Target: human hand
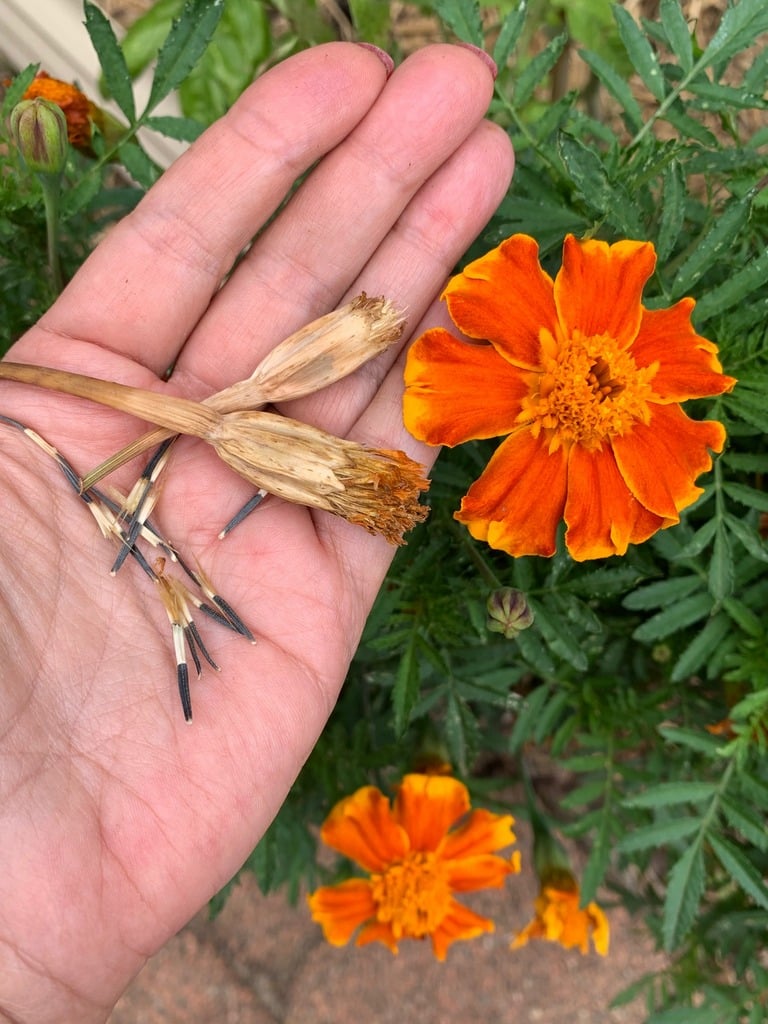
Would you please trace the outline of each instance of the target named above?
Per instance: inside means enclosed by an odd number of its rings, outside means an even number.
[[[266,829],[327,720],[391,556],[392,546],[337,518],[272,499],[222,542],[217,532],[251,491],[199,441],[179,441],[154,515],[166,535],[203,567],[257,635],[254,647],[211,625],[207,644],[223,671],[194,685],[195,723],[185,726],[175,690],[167,622],[147,579],[130,564],[110,578],[112,551],[58,472],[21,434],[0,427],[3,524],[0,546],[3,588],[0,610],[4,682],[0,699],[0,1016],[29,1023],[103,1020],[132,976],[237,870]],[[507,189],[513,159],[505,133],[483,120],[493,87],[488,67],[466,47],[434,46],[415,53],[387,80],[384,66],[371,51],[351,44],[330,44],[299,54],[265,74],[160,180],[134,212],[112,230],[46,316],[8,354],[12,358],[199,399],[246,375],[281,338],[361,291],[386,296],[408,312],[407,336],[443,320],[435,299],[456,261],[485,224]],[[426,465],[431,452],[407,437],[401,418],[402,358],[390,350],[342,382],[280,410],[333,433],[384,448],[400,448]],[[144,431],[141,422],[83,401],[9,382],[0,385],[0,412],[34,427],[83,473]],[[220,288],[236,256],[269,218],[299,174],[316,167]],[[116,473],[115,484],[127,490],[136,466]]]

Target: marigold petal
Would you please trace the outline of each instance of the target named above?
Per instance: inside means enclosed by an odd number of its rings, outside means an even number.
[[[472,439],[487,438],[510,433],[520,410],[520,400],[529,390],[518,371],[502,358],[492,345],[480,345],[458,340],[442,328],[434,328],[426,332],[415,341],[408,354],[404,375],[406,387],[403,402],[404,425],[413,436],[430,444],[453,446]]]
[[[379,871],[406,853],[409,847],[407,834],[394,818],[387,798],[376,787],[368,786],[360,789],[335,805],[321,828],[321,837],[324,843],[345,855],[369,871]]]
[[[440,847],[440,855],[446,859],[457,859],[495,852],[513,844],[516,840],[512,827],[514,823],[513,815],[499,815],[482,808],[473,811],[461,825],[445,837]]]
[[[376,908],[369,881],[362,879],[351,879],[334,886],[321,887],[307,898],[313,920],[321,925],[326,939],[332,945],[341,946],[347,943],[357,928],[375,916]]]
[[[462,273],[452,278],[443,293],[452,319],[459,329],[469,337],[491,341],[506,359],[518,366],[530,369],[540,366],[540,331],[544,328],[554,334],[556,327],[556,313],[553,295],[553,281],[539,264],[537,242],[525,234],[516,234],[505,240],[495,249],[467,265]]]
[[[579,241],[571,234],[564,241],[562,267],[555,280],[554,295],[559,318],[565,335],[569,336],[579,330],[586,338],[607,334],[618,342],[620,347],[628,347],[636,337],[641,321],[641,299],[644,286],[654,269],[656,258],[652,243],[624,240],[611,245],[597,240]]]
[[[395,804],[395,818],[410,839],[410,849],[422,851],[436,851],[452,825],[469,810],[470,804],[468,791],[462,783],[451,777],[415,774],[407,774],[399,786]]]
[[[398,955],[398,942],[394,935],[392,927],[389,923],[373,920],[366,924],[361,930],[356,939],[356,945],[361,947],[377,941],[382,943],[387,946],[394,955]]]
[[[640,328],[632,347],[632,356],[639,367],[646,367],[656,363],[658,368],[652,382],[653,392],[666,402],[680,402],[691,398],[717,395],[730,390],[736,382],[733,378],[722,374],[722,368],[717,356],[717,345],[694,332],[690,317],[695,304],[693,299],[685,298],[673,306],[665,309],[649,310],[644,309]]]
[[[567,453],[563,447],[549,454],[543,437],[534,438],[528,429],[521,428],[505,440],[496,451],[481,476],[469,489],[454,517],[467,526],[472,536],[512,555],[553,555],[556,545],[556,531],[565,506],[567,474]]]
[[[694,502],[703,489],[694,485],[694,480],[713,465],[710,451],[721,452],[725,441],[724,427],[716,421],[693,421],[676,405],[649,405],[650,419],[648,424],[637,423],[629,433],[614,438],[612,443],[618,467],[630,490],[649,511],[673,522],[679,521],[679,512]]]
[[[568,489],[564,517],[568,527],[565,539],[570,555],[577,561],[625,554],[630,543],[641,543],[659,529],[673,524],[674,519],[666,519],[647,510],[630,491],[619,470],[612,449],[606,445],[602,450],[589,451],[575,444],[570,451],[568,470]]]
[[[484,854],[446,861],[443,866],[451,888],[454,892],[468,892],[488,888],[502,888],[508,876],[519,872],[519,866],[517,861],[494,854]]]
[[[445,960],[447,950],[450,944],[458,940],[472,939],[486,933],[491,933],[496,929],[492,920],[478,914],[454,900],[448,913],[441,923],[432,935],[432,944],[435,957],[441,961]]]
[[[592,940],[596,951],[599,955],[604,956],[608,955],[610,940],[610,932],[608,920],[605,914],[599,906],[595,902],[590,902],[587,907],[586,911],[591,920],[593,930],[592,933]]]

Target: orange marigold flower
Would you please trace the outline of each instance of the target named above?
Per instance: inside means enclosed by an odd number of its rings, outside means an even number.
[[[401,938],[430,939],[435,956],[442,961],[451,942],[493,931],[493,922],[455,901],[453,893],[502,886],[508,874],[519,871],[519,852],[506,859],[495,852],[515,842],[511,815],[498,815],[483,809],[471,810],[468,791],[460,781],[446,776],[411,774],[404,776],[393,803],[376,788],[368,785],[336,804],[322,827],[321,836],[325,843],[354,861],[369,873],[368,878],[354,878],[333,886],[322,887],[308,898],[313,918],[322,926],[326,938],[332,945],[345,945],[357,930],[357,946],[380,940],[396,954]]]
[[[566,519],[566,546],[576,561],[625,553],[629,544],[642,542],[658,530],[679,523],[679,513],[702,493],[693,481],[712,464],[710,451],[722,451],[726,433],[718,421],[692,421],[681,411],[681,401],[730,391],[736,381],[722,374],[715,344],[696,334],[689,320],[695,302],[687,297],[668,309],[647,310],[641,302],[643,288],[654,269],[656,256],[651,242],[621,241],[615,244],[565,237],[562,267],[554,280],[540,267],[536,240],[518,233],[451,279],[443,294],[453,323],[472,341],[460,340],[443,328],[430,329],[414,342],[405,367],[404,421],[413,436],[428,443],[452,446],[470,440],[507,435],[478,480],[471,486],[455,516],[478,539],[513,555],[554,554],[559,520]]]
[[[583,954],[589,953],[591,939],[595,949],[602,956],[607,955],[609,946],[609,925],[605,914],[596,903],[591,902],[584,908],[580,907],[579,885],[572,873],[563,867],[546,872],[542,878],[540,894],[535,902],[535,917],[513,940],[512,948],[518,948],[528,943],[530,939],[542,939],[559,943],[566,949],[578,947]]]
[[[90,148],[93,112],[99,109],[74,85],[54,78],[43,71],[39,71],[25,92],[23,99],[42,98],[54,103],[61,108],[66,117],[69,142],[76,148],[86,151]]]

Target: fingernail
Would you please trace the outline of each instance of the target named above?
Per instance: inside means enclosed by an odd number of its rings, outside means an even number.
[[[373,44],[365,42],[357,42],[357,45],[375,54],[384,66],[386,71],[387,78],[391,75],[395,67],[393,58],[384,50]]]
[[[476,54],[485,64],[489,70],[494,81],[498,74],[498,68],[494,60],[487,52],[471,43],[461,42],[456,44]]]

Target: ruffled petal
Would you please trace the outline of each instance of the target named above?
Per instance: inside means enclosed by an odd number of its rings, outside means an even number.
[[[608,920],[605,914],[599,906],[595,902],[590,902],[586,908],[586,912],[591,921],[592,929],[592,939],[596,952],[602,956],[608,955],[610,940],[610,933]]]
[[[632,347],[632,355],[638,367],[646,367],[656,363],[658,368],[652,382],[654,392],[662,402],[680,402],[692,398],[716,395],[730,390],[736,382],[733,378],[723,375],[715,344],[694,332],[690,317],[695,304],[691,298],[685,298],[669,309],[644,310],[638,335]]]
[[[414,437],[430,444],[452,446],[471,440],[508,434],[515,427],[515,420],[520,410],[520,401],[528,391],[519,371],[503,359],[493,346],[476,344],[460,341],[441,328],[433,328],[416,339],[408,354],[404,373],[405,385],[403,412],[405,426]]]
[[[404,777],[398,789],[394,812],[397,820],[409,837],[411,850],[435,852],[448,831],[470,808],[469,794],[465,786],[454,778],[443,776],[409,774]]]
[[[376,908],[369,881],[362,879],[351,879],[337,885],[322,887],[308,897],[308,902],[313,920],[321,925],[326,940],[333,945],[341,946],[347,943],[357,928],[375,916]]]
[[[324,843],[348,857],[369,871],[380,871],[393,861],[402,857],[409,849],[407,834],[394,818],[387,799],[376,787],[368,786],[360,789],[340,802],[333,808],[321,829],[321,837]]]
[[[432,944],[435,957],[441,961],[445,960],[447,949],[454,941],[474,938],[486,933],[492,933],[495,929],[493,921],[474,912],[456,901],[452,901],[450,910],[432,936]]]
[[[568,467],[568,488],[564,517],[568,527],[565,539],[570,554],[577,561],[625,554],[630,543],[640,543],[660,529],[673,524],[676,519],[666,519],[647,510],[630,491],[619,470],[612,449],[606,446],[602,450],[588,451],[580,446],[572,446]]]
[[[447,861],[443,866],[451,888],[455,892],[466,892],[489,888],[502,888],[509,875],[519,872],[519,858],[506,859],[496,854],[485,854]]]
[[[521,368],[534,369],[540,366],[539,332],[544,328],[555,334],[556,320],[552,278],[539,265],[537,242],[525,234],[516,234],[503,242],[495,249],[466,266],[462,273],[452,278],[443,293],[452,319],[459,329],[469,337],[491,341],[508,361]]]
[[[531,555],[553,555],[556,545],[556,531],[565,506],[567,473],[567,453],[563,447],[550,454],[542,435],[535,439],[528,429],[521,428],[502,443],[477,481],[470,488],[454,518],[466,525],[473,537],[514,556]]]
[[[381,942],[388,947],[393,954],[398,955],[398,943],[395,937],[391,926],[389,923],[373,920],[364,926],[361,930],[356,940],[356,946],[364,946],[376,941]]]
[[[693,421],[676,405],[651,405],[649,424],[637,423],[628,434],[613,439],[613,448],[619,470],[630,490],[646,509],[672,522],[679,522],[679,512],[693,503],[703,489],[694,485],[695,478],[712,467],[710,451],[721,452],[725,441],[725,429],[717,421]]]
[[[446,859],[463,858],[497,851],[513,844],[516,838],[512,828],[515,819],[510,815],[499,815],[484,809],[478,809],[473,811],[461,825],[445,837],[440,848],[441,857]]]
[[[564,241],[562,267],[555,280],[554,295],[559,318],[564,333],[567,337],[579,330],[586,338],[606,334],[616,340],[621,348],[628,347],[636,338],[641,322],[642,309],[641,300],[644,286],[654,269],[656,259],[653,245],[647,242],[621,241],[612,245],[598,240],[579,241],[571,234]]]

